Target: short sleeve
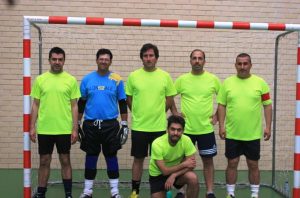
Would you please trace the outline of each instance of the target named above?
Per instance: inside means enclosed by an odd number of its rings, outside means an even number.
[[[41,90],[39,84],[38,77],[34,82],[34,84],[33,84],[30,96],[33,98],[38,99],[40,99],[41,95]]]
[[[133,78],[131,73],[128,77],[126,84],[125,91],[127,95],[132,96],[133,94],[132,79]]]
[[[172,79],[170,75],[168,73],[167,75],[167,83],[166,96],[173,96],[177,94],[175,93],[177,93]]]
[[[222,105],[226,105],[227,103],[227,99],[225,89],[225,85],[223,85],[225,84],[221,85],[217,96],[217,103]]]

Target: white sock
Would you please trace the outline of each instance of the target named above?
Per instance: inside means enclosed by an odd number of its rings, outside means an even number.
[[[260,186],[258,185],[251,185],[253,184],[250,185],[251,191],[251,197],[258,197],[259,189]]]
[[[181,194],[185,194],[185,187],[184,186],[182,187],[179,189],[178,188],[178,192],[183,193]]]
[[[117,194],[119,194],[118,183],[119,183],[119,179],[109,179],[110,186],[111,190],[111,195],[113,196]]]
[[[93,192],[93,188],[94,180],[90,180],[86,179],[85,178],[84,189],[83,193],[90,196],[90,194],[91,196]]]
[[[235,196],[234,191],[235,193],[235,184],[229,185],[231,184],[226,184],[227,192],[229,195]]]

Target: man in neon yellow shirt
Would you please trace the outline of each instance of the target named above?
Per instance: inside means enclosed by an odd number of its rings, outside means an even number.
[[[218,96],[218,113],[220,126],[219,127],[219,134],[221,139],[225,139],[225,155],[228,160],[228,165],[226,171],[226,178],[228,198],[234,197],[235,185],[237,178],[237,169],[240,157],[240,155],[245,155],[249,171],[249,180],[251,187],[251,198],[257,198],[259,193],[260,174],[259,171],[258,162],[260,158],[260,140],[263,136],[265,140],[269,140],[271,136],[272,104],[269,92],[269,87],[263,79],[250,73],[252,65],[250,56],[246,53],[242,53],[237,56],[235,66],[238,74],[225,79]],[[265,124],[264,133],[262,130],[262,106],[264,110]],[[226,125],[224,125],[225,121],[226,117]]]
[[[213,158],[217,153],[217,149],[213,124],[217,123],[217,115],[213,113],[213,101],[214,97],[218,92],[221,84],[219,79],[214,75],[204,70],[205,60],[205,52],[199,49],[194,49],[190,55],[190,63],[192,67],[191,72],[182,75],[176,79],[175,84],[176,89],[181,98],[181,108],[182,114],[185,118],[187,123],[184,133],[189,136],[194,144],[197,142],[198,149],[203,163],[203,173],[207,190],[206,197],[209,198],[216,198],[213,192],[214,176],[214,169]],[[177,115],[177,110],[174,103],[172,107],[172,113]],[[179,193],[176,197],[180,197]]]
[[[40,159],[40,163],[38,175],[38,189],[35,197],[40,198],[44,198],[46,193],[48,180],[50,173],[50,166],[54,144],[56,146],[62,169],[62,176],[66,198],[72,198],[72,170],[70,160],[70,152],[71,144],[74,144],[77,140],[78,136],[77,119],[78,110],[77,105],[77,100],[80,96],[79,88],[75,78],[63,70],[63,66],[65,61],[65,54],[64,50],[58,47],[53,47],[49,53],[49,57],[50,71],[44,73],[36,78],[31,93],[31,97],[33,97],[33,101],[31,113],[30,136],[32,142],[36,142],[36,132],[38,135],[38,143]]]
[[[143,170],[143,163],[145,158],[148,154],[148,149],[153,141],[153,140],[166,133],[166,110],[172,105],[173,96],[176,92],[172,79],[168,73],[156,67],[156,65],[159,55],[158,46],[148,43],[143,45],[140,51],[140,57],[143,63],[143,67],[131,73],[128,78],[126,85],[127,104],[132,113],[132,140],[131,155],[134,157],[132,169],[132,191],[131,198],[137,198],[139,193],[139,188]]]
[[[198,178],[193,170],[196,166],[196,162],[195,157],[196,150],[194,145],[188,136],[183,134],[185,124],[185,120],[181,116],[173,115],[168,118],[168,122],[167,133],[159,137],[153,141],[152,146],[152,150],[151,157],[149,165],[149,179],[151,191],[151,198],[164,198],[167,190],[168,192],[173,186],[180,189],[183,185],[187,185],[187,189],[186,194],[188,198],[198,198],[199,188]]]

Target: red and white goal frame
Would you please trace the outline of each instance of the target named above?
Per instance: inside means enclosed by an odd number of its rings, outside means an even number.
[[[294,161],[294,175],[293,198],[300,198],[300,24],[267,23],[235,22],[200,21],[202,20],[193,21],[181,20],[163,20],[147,19],[115,18],[82,17],[53,16],[24,16],[23,31],[23,65],[24,69],[23,78],[23,96],[24,94],[23,125],[24,147],[23,151],[24,185],[24,198],[31,198],[31,151],[29,131],[30,131],[30,122],[31,100],[30,96],[31,86],[31,24],[62,24],[95,25],[127,26],[165,27],[180,28],[199,28],[222,29],[256,30],[279,31],[298,31],[297,65],[296,101],[295,132]]]

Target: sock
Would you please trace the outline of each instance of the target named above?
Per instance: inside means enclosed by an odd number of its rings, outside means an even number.
[[[255,185],[251,184],[250,186],[251,190],[251,197],[258,197],[259,189],[259,185]]]
[[[137,194],[139,194],[139,190],[141,181],[140,180],[138,181],[132,180],[132,191],[134,191],[135,190]]]
[[[93,192],[93,188],[94,180],[90,180],[86,179],[85,178],[84,189],[83,193],[87,195],[91,196]]]
[[[45,196],[46,190],[47,192],[47,187],[38,187],[37,192],[38,197],[44,198]]]
[[[72,196],[72,179],[63,179],[63,183],[66,197],[71,196]]]
[[[235,196],[234,191],[235,193],[235,184],[229,185],[231,184],[226,184],[227,192],[229,195]]]
[[[111,195],[113,196],[117,194],[119,194],[118,183],[119,183],[119,179],[109,179],[110,186],[111,190]]]
[[[184,186],[182,187],[179,189],[178,188],[178,193],[180,193],[185,194],[185,190]]]

